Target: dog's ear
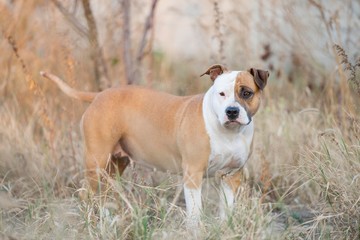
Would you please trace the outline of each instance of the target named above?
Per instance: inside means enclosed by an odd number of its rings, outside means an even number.
[[[229,70],[223,65],[219,64],[215,64],[211,66],[210,66],[207,71],[203,73],[200,77],[206,74],[209,75],[210,75],[210,79],[213,81],[218,77],[216,76],[223,74],[221,73],[225,72]]]
[[[265,87],[267,83],[267,80],[269,76],[269,72],[265,70],[255,69],[256,68],[251,68],[247,71],[254,77],[254,80],[256,84],[259,88],[259,89],[263,90]]]

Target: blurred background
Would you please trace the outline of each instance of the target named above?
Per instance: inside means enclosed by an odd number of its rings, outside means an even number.
[[[100,91],[109,87],[117,87],[128,84],[141,85],[179,95],[187,95],[205,92],[212,83],[207,77],[198,77],[213,63],[222,63],[232,70],[245,70],[253,67],[270,70],[270,78],[264,93],[262,106],[255,118],[256,134],[254,155],[248,164],[250,175],[243,204],[255,212],[247,212],[239,207],[239,215],[257,216],[262,221],[253,227],[252,222],[236,222],[235,227],[213,228],[204,236],[216,238],[217,234],[228,230],[249,238],[286,237],[315,238],[340,236],[349,239],[359,238],[360,138],[359,116],[360,104],[360,0],[328,0],[210,1],[200,0],[176,1],[154,0],[0,0],[0,211],[0,237],[21,238],[30,233],[31,238],[45,238],[65,231],[67,237],[104,238],[144,236],[144,226],[133,220],[127,219],[130,230],[118,232],[125,226],[117,222],[112,224],[76,220],[80,229],[87,228],[88,232],[70,231],[65,223],[56,224],[58,213],[50,203],[55,203],[76,213],[80,219],[97,214],[75,201],[77,189],[82,186],[83,172],[81,135],[78,126],[82,115],[88,104],[69,99],[54,84],[40,77],[39,72],[45,70],[57,75],[79,90]],[[154,236],[162,237],[163,231],[182,236],[183,232],[175,232],[176,222],[170,224],[172,231],[155,221],[152,226]],[[138,180],[147,186],[157,186],[167,175],[155,179],[143,169],[148,179]],[[139,200],[150,197],[139,191],[135,197],[140,207],[147,209]],[[129,170],[128,178],[138,178]],[[156,194],[170,201],[169,195]],[[255,199],[258,205],[253,206],[249,199]],[[156,215],[162,212],[154,206]],[[212,209],[210,200],[208,211]]]

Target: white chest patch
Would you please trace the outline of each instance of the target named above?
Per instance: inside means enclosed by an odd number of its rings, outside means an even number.
[[[250,124],[241,126],[240,129],[227,129],[218,118],[225,110],[223,106],[215,102],[219,90],[216,88],[221,88],[221,91],[234,92],[233,88],[234,84],[228,84],[232,79],[225,79],[223,86],[219,86],[222,82],[217,82],[217,86],[212,86],[205,94],[203,102],[203,114],[206,130],[209,136],[210,140],[211,153],[209,159],[207,173],[209,177],[213,176],[219,170],[224,170],[229,171],[233,169],[241,168],[245,163],[249,157],[251,144],[253,138],[254,128],[253,122],[250,122]],[[235,74],[230,74],[223,77],[233,78]],[[225,85],[227,89],[223,89]]]
[[[250,148],[253,135],[253,122],[251,122],[243,131],[235,136],[224,134],[217,134],[212,131],[207,129],[210,139],[211,154],[210,155],[208,165],[208,175],[213,177],[217,170],[225,170],[229,171],[233,169],[241,168],[246,162],[249,156],[250,152]]]

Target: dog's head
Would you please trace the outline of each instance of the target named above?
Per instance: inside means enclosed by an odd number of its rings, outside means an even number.
[[[268,71],[252,68],[246,71],[229,71],[222,65],[218,64],[210,67],[202,76],[206,74],[209,75],[214,84],[207,94],[213,95],[209,99],[211,106],[217,117],[220,124],[229,129],[237,129],[244,125],[248,125],[252,120],[252,118],[257,111],[260,105],[262,91],[266,85],[269,75]]]

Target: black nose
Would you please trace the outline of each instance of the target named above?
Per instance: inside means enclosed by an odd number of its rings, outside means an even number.
[[[237,107],[227,107],[225,111],[227,116],[229,120],[234,120],[238,118],[239,114],[239,108]]]

